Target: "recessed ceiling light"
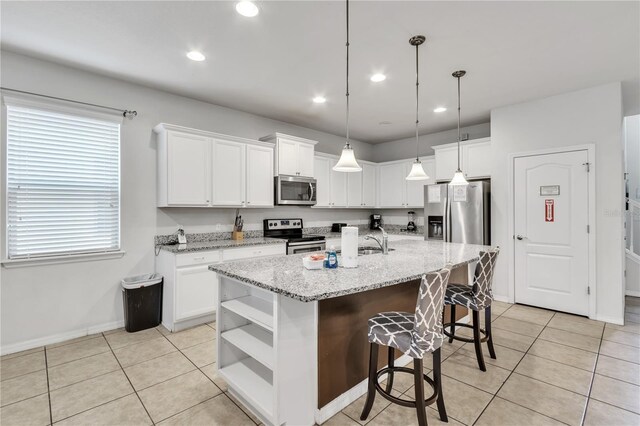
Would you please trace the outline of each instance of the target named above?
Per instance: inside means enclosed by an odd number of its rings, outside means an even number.
[[[196,51],[191,51],[187,53],[187,57],[190,59],[194,61],[199,61],[197,62],[203,61],[206,59],[204,55],[200,52]]]
[[[373,82],[381,82],[385,80],[386,78],[386,76],[384,74],[378,73],[371,76],[370,79]]]
[[[326,102],[326,98],[322,96],[317,96],[313,98],[313,102],[319,104],[324,103]]]
[[[438,107],[433,110],[435,113],[439,113],[447,111],[447,108],[445,107]]]
[[[236,11],[240,14],[246,17],[254,17],[258,15],[259,11],[258,7],[254,3],[250,1],[241,1],[236,4]]]

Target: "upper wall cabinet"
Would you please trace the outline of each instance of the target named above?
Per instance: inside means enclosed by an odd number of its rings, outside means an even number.
[[[276,133],[259,139],[263,141],[275,144],[275,175],[288,175],[295,176],[314,177],[314,152],[317,141],[310,140],[280,133]]]
[[[362,172],[352,173],[343,173],[347,179],[347,203],[348,207],[375,207],[376,203],[376,198],[377,166],[373,163],[368,163],[361,160],[359,163],[362,168]]]
[[[490,137],[461,142],[460,165],[467,178],[482,178],[491,176],[491,146]],[[458,167],[458,156],[457,143],[434,146],[436,166],[436,179],[439,181],[446,181],[451,180]]]
[[[333,168],[337,162],[335,158],[320,156],[315,156],[314,162],[317,184],[317,202],[315,207],[347,207],[348,202],[347,189],[347,173],[333,171]]]
[[[379,181],[378,206],[382,208],[418,208],[424,206],[424,186],[430,184],[435,183],[434,172],[435,174],[435,162],[433,158],[421,158],[424,170],[429,177],[429,180],[417,181],[409,181],[405,179],[412,167],[414,160],[407,160],[384,163],[379,164],[379,172],[378,179]]]
[[[231,136],[181,127],[163,123],[155,127],[158,143],[158,207],[273,207],[273,180],[274,148],[272,144]]]

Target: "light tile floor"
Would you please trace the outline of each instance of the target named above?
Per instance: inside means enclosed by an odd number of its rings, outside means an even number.
[[[443,350],[444,395],[451,425],[640,425],[640,298],[626,298],[626,325],[618,326],[531,307],[494,302],[492,319],[497,359],[492,361],[485,348],[486,373],[477,369],[473,344],[445,343]],[[173,334],[161,327],[136,333],[115,330],[2,357],[0,361],[0,424],[5,425],[46,425],[50,424],[83,425],[255,425],[259,422],[229,395],[224,381],[216,376],[215,324],[208,324]],[[364,401],[362,397],[328,421],[327,425],[417,425],[415,410],[391,404],[379,396],[367,421],[360,421],[359,417]],[[401,375],[394,382],[394,394],[413,396],[412,377]],[[436,410],[428,407],[429,424],[441,424]],[[425,372],[431,372],[431,360],[425,362]]]

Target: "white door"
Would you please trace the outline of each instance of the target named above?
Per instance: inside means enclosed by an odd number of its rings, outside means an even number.
[[[329,207],[331,201],[330,197],[331,187],[331,178],[330,173],[331,161],[329,158],[319,157],[314,158],[315,177],[317,182],[316,187],[317,194],[316,197],[317,202],[315,206],[318,207]]]
[[[210,150],[211,140],[201,136],[170,132],[168,136],[168,152],[167,157],[168,165],[168,205],[207,206],[210,200]]]
[[[244,206],[245,200],[245,178],[246,180],[245,167],[246,163],[245,156],[245,144],[230,141],[220,140],[215,140],[213,145],[212,176],[213,187],[212,196],[212,205],[221,206]]]
[[[333,168],[337,163],[337,160],[332,160],[330,173],[331,177],[331,195],[330,193],[331,205],[333,207],[347,207],[347,173],[334,171]]]
[[[297,156],[298,168],[297,172],[298,172],[300,176],[310,177],[314,177],[314,146],[310,144],[302,143],[298,143],[298,152]]]
[[[298,167],[298,143],[294,141],[290,141],[285,139],[279,138],[278,141],[278,174],[295,176],[299,172]]]
[[[395,163],[393,164],[384,164],[379,166],[379,207],[405,207],[405,178],[406,176],[404,163]]]
[[[589,260],[588,243],[588,173],[585,164],[589,161],[587,150],[514,158],[515,278],[515,302],[587,316],[589,312],[588,279]]]
[[[376,204],[376,166],[369,164],[362,164],[362,200],[363,206],[370,207],[374,207]]]
[[[246,150],[246,174],[247,178],[246,193],[246,197],[247,207],[273,207],[274,203],[273,155],[273,149],[269,147],[247,145]]]
[[[362,199],[362,189],[364,169],[363,167],[363,172],[345,173],[347,176],[347,199],[349,207],[362,207],[363,204]]]
[[[208,264],[203,265],[184,267],[176,269],[175,311],[175,321],[182,320],[208,314],[215,312],[217,308],[218,284],[218,275],[212,272],[208,268]]]

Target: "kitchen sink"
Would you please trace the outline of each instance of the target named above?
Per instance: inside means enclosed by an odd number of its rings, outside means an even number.
[[[381,254],[383,250],[379,247],[359,247],[358,250],[358,255],[360,256],[376,254]],[[391,248],[387,249],[390,251],[394,251],[396,249]],[[341,253],[341,250],[336,250],[337,253]]]

